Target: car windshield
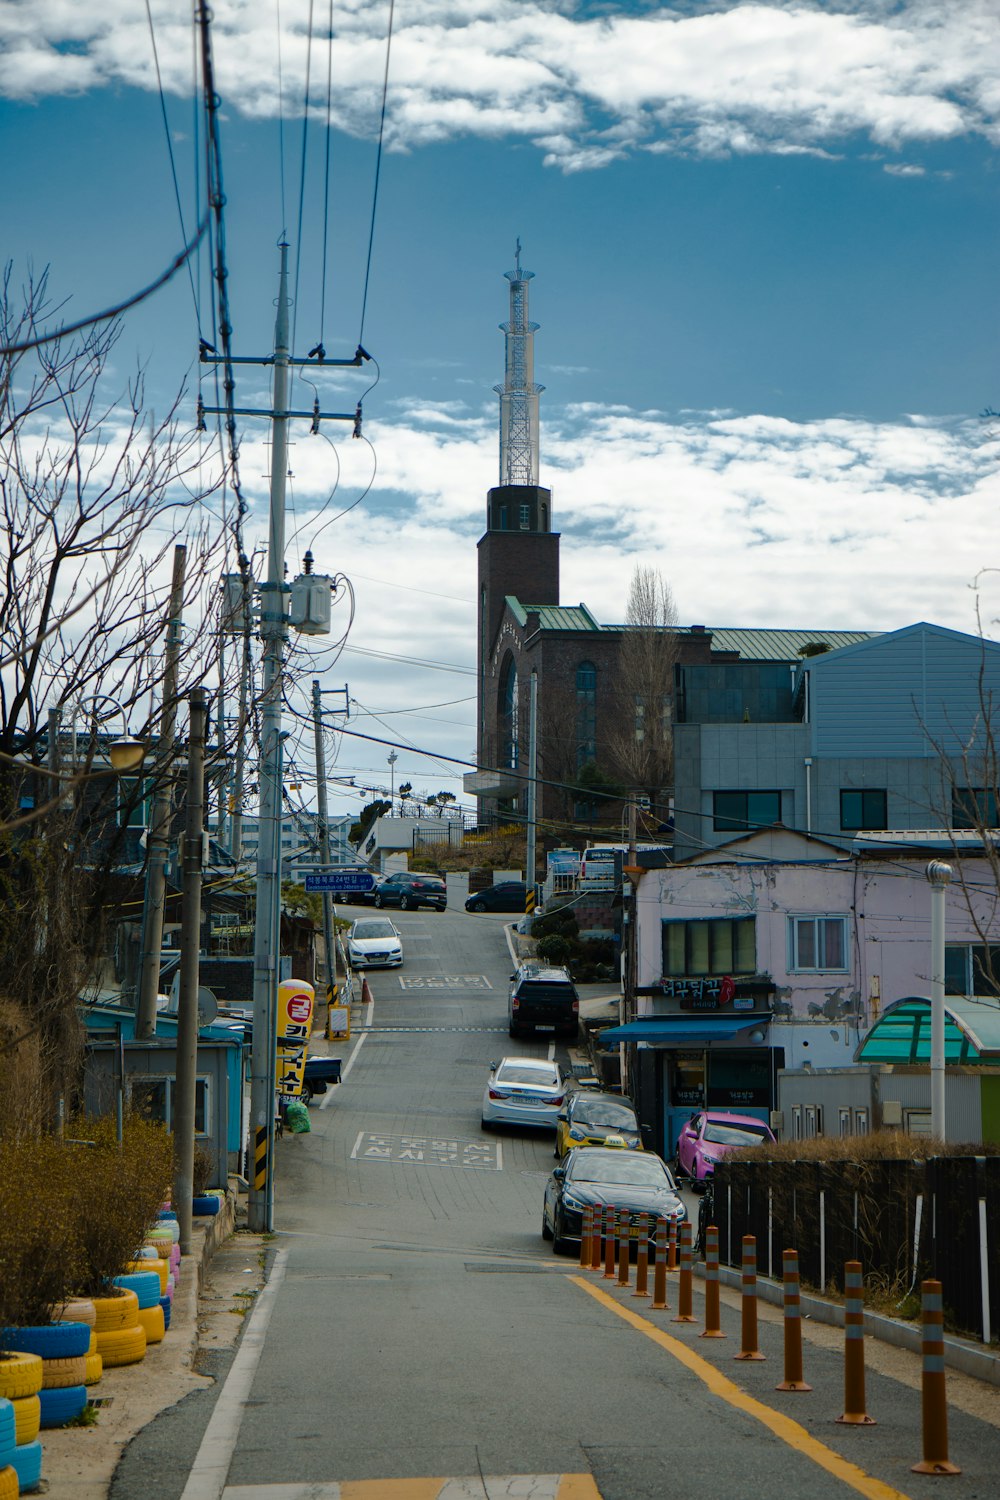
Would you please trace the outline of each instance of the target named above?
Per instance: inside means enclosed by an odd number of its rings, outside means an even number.
[[[360,940],[367,940],[385,938],[391,938],[395,936],[395,931],[391,922],[385,919],[376,919],[358,922],[354,925],[353,938]]]
[[[705,1141],[714,1144],[722,1144],[734,1146],[751,1146],[761,1144],[767,1137],[767,1128],[762,1124],[756,1127],[750,1124],[742,1124],[738,1126],[716,1122],[708,1122],[705,1127],[703,1137]]]
[[[495,1076],[505,1083],[522,1084],[541,1087],[554,1087],[558,1081],[553,1071],[516,1063],[503,1064]]]
[[[606,1156],[591,1149],[581,1148],[576,1157],[568,1174],[573,1180],[606,1184],[616,1184],[673,1190],[673,1182],[663,1165],[653,1156],[641,1157],[618,1153],[618,1159]]]
[[[634,1112],[629,1105],[613,1099],[580,1102],[573,1110],[573,1123],[604,1127],[613,1127],[633,1131],[637,1130],[637,1122]]]

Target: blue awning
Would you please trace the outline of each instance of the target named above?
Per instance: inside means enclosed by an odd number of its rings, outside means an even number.
[[[740,1033],[755,1028],[765,1028],[772,1019],[771,1012],[735,1015],[697,1014],[640,1018],[626,1024],[606,1029],[597,1034],[597,1040],[601,1046],[613,1046],[621,1042],[632,1043],[640,1041],[680,1046],[732,1039]]]

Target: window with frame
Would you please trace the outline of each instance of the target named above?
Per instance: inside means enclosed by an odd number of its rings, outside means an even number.
[[[151,783],[134,777],[123,777],[116,780],[117,824],[131,827],[148,827],[149,817],[151,793]]]
[[[996,997],[1000,986],[1000,946],[965,943],[961,944],[945,944],[945,993],[950,995],[974,997]]]
[[[596,667],[590,660],[578,663],[575,676],[575,684],[577,705],[576,726],[577,752],[577,769],[596,759]]]
[[[956,829],[974,829],[982,827],[995,829],[999,826],[997,814],[997,794],[994,788],[970,788],[952,787],[952,826]]]
[[[755,918],[719,918],[675,921],[665,920],[662,924],[662,970],[664,977],[719,977],[754,974],[756,969]]]
[[[840,793],[840,827],[844,831],[883,830],[888,828],[887,815],[887,793],[885,789],[866,789],[842,789]]]
[[[757,827],[768,827],[781,821],[781,792],[777,790],[752,790],[748,791],[716,791],[713,795],[713,825],[716,832],[730,832],[740,834]]]
[[[506,769],[517,769],[519,761],[519,703],[517,670],[513,658],[509,657],[504,667],[501,679],[499,706],[500,753],[499,764]]]
[[[162,1122],[169,1131],[174,1128],[174,1117],[176,1080],[171,1077],[147,1077],[133,1076],[129,1082],[129,1092],[131,1107],[143,1118]],[[209,1078],[201,1077],[196,1079],[195,1092],[195,1133],[199,1136],[208,1135],[209,1101]]]
[[[788,918],[789,952],[789,971],[811,972],[846,972],[849,968],[847,957],[847,918],[843,916],[803,916],[793,915]]]
[[[530,508],[528,504],[522,504],[519,508],[519,523],[521,531],[530,529]]]

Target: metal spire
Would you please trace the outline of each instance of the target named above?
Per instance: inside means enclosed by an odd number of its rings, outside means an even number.
[[[505,336],[505,382],[494,387],[500,398],[500,485],[538,485],[539,459],[539,393],[545,388],[533,382],[533,335],[539,325],[528,320],[528,284],[534,273],[520,269],[521,245],[519,238],[516,243],[515,269],[505,274],[510,283],[510,320],[499,325]]]

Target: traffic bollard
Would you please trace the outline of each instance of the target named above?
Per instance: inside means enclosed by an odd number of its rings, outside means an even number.
[[[775,1387],[778,1391],[797,1392],[809,1392],[812,1388],[803,1379],[800,1288],[797,1251],[785,1250],[783,1254],[784,1351],[784,1380]]]
[[[584,1207],[582,1214],[580,1252],[579,1263],[582,1269],[590,1268],[592,1253],[591,1242],[593,1233],[594,1215],[594,1206],[589,1204]]]
[[[605,1208],[604,1231],[604,1279],[614,1279],[616,1275],[616,1262],[615,1258],[616,1240],[617,1210],[610,1205]]]
[[[862,1265],[858,1260],[845,1263],[845,1291],[844,1414],[835,1420],[842,1424],[857,1425],[874,1425],[874,1419],[866,1414],[864,1336],[864,1311]]]
[[[591,1253],[590,1267],[591,1271],[600,1271],[603,1263],[602,1249],[603,1250],[602,1238],[604,1207],[598,1204],[593,1206]]]
[[[942,1284],[936,1280],[924,1280],[922,1284],[922,1434],[923,1460],[911,1467],[913,1472],[937,1475],[953,1475],[961,1473],[961,1469],[948,1461],[948,1432],[945,1381]]]
[[[742,1238],[741,1286],[741,1350],[733,1358],[745,1361],[763,1361],[766,1357],[759,1349],[758,1330],[756,1276],[756,1241],[754,1235],[747,1235]]]
[[[618,1268],[617,1285],[628,1287],[630,1279],[630,1215],[628,1211],[622,1211],[618,1218]]]
[[[692,1323],[696,1321],[693,1314],[693,1271],[692,1226],[689,1220],[680,1224],[680,1270],[678,1288],[678,1311],[672,1321],[676,1323]]]
[[[637,1259],[636,1264],[636,1282],[633,1296],[643,1298],[648,1297],[648,1255],[650,1228],[652,1221],[651,1215],[641,1214],[638,1220]]]
[[[660,1216],[655,1222],[654,1288],[651,1310],[664,1310],[668,1308],[667,1293],[667,1246],[668,1230],[667,1221]]]
[[[669,1222],[668,1256],[666,1268],[668,1272],[676,1271],[678,1266],[678,1228],[677,1221],[672,1218]]]
[[[711,1225],[706,1228],[705,1284],[704,1307],[704,1329],[699,1336],[703,1338],[726,1338],[725,1333],[721,1329],[720,1312],[719,1259],[719,1232],[717,1226]]]

